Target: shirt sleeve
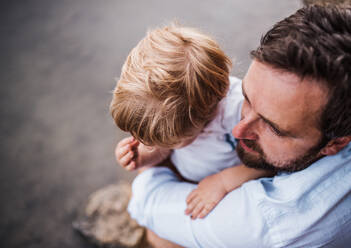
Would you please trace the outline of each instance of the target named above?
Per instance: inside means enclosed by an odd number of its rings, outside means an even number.
[[[229,193],[206,218],[202,219],[192,220],[184,212],[186,208],[186,197],[197,185],[179,181],[173,172],[167,168],[158,167],[149,169],[138,175],[134,181],[132,186],[133,196],[129,204],[128,210],[133,218],[141,225],[150,229],[163,238],[185,247],[269,247],[268,240],[266,240],[268,230],[259,207],[259,202],[250,193],[252,187],[255,188],[255,181],[251,181],[245,184],[241,187]]]

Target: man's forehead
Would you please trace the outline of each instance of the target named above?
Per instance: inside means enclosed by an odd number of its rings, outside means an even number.
[[[256,112],[285,130],[288,130],[292,132],[301,133],[301,128],[308,129],[309,126],[317,127],[319,123],[316,123],[319,118],[321,111],[327,100],[326,90],[321,85],[306,78],[302,79],[294,74],[285,72],[279,71],[261,63],[254,61],[243,81],[243,90],[247,96],[253,108]]]

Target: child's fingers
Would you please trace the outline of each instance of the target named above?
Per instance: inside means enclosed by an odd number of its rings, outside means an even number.
[[[129,144],[128,144],[124,146],[123,146],[118,149],[116,149],[116,156],[117,160],[121,160],[130,150],[131,152],[131,148]]]
[[[212,211],[216,204],[212,203],[209,203],[205,204],[205,205],[203,209],[199,215],[198,217],[201,218],[203,218],[208,215],[208,213]]]
[[[193,220],[197,218],[198,216],[202,211],[204,207],[204,206],[203,202],[199,202],[195,208],[192,212],[191,217]]]
[[[189,204],[193,199],[193,198],[197,196],[197,190],[195,189],[187,196],[186,201],[186,203]]]
[[[198,218],[202,218],[201,219],[207,216],[210,211],[209,211],[205,208],[204,207],[200,213],[199,212]]]
[[[140,142],[137,140],[135,139],[130,142],[130,146],[134,149],[135,149],[139,146]]]
[[[136,139],[132,136],[125,138],[121,140],[118,144],[119,147],[125,146],[125,145],[134,141]]]
[[[136,167],[136,162],[135,161],[131,161],[125,168],[126,170],[130,171],[135,169]]]
[[[201,200],[201,198],[197,197],[196,197],[187,205],[187,209],[185,210],[185,214],[188,215],[192,213],[195,208]]]
[[[134,155],[135,154],[131,151],[128,152],[128,153],[119,160],[121,166],[126,167],[131,161]]]

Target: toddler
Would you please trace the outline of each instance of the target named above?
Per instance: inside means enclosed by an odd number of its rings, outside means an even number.
[[[236,112],[237,106],[242,104],[241,81],[235,78],[229,77],[231,62],[213,39],[194,29],[177,25],[172,25],[150,31],[146,35],[130,53],[122,69],[121,75],[113,94],[110,110],[116,124],[122,130],[130,132],[132,136],[119,142],[115,151],[117,160],[121,166],[128,170],[134,170],[146,166],[155,166],[169,157],[172,162],[183,178],[195,182],[199,182],[198,187],[187,196],[187,206],[185,213],[194,218],[203,218],[210,212],[227,193],[238,187],[246,181],[269,175],[269,173],[261,170],[252,169],[241,165],[235,151],[235,141],[231,134],[232,127],[240,121],[240,112]]]

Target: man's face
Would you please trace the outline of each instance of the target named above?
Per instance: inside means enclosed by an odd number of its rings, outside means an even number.
[[[280,171],[297,171],[305,168],[317,159],[321,157],[320,151],[322,144],[322,135],[318,127],[318,123],[321,112],[327,101],[327,90],[311,79],[301,79],[294,74],[280,71],[257,61],[253,61],[243,81],[243,93],[245,98],[242,110],[242,119],[233,129],[233,134],[239,141],[237,148],[237,152],[243,163],[250,167],[266,169],[274,169]]]

